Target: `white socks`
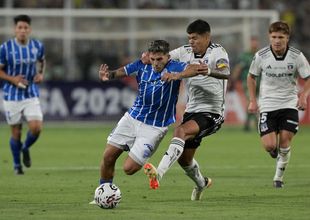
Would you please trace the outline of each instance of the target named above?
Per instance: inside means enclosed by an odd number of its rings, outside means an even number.
[[[286,148],[281,148],[280,146],[279,151],[279,153],[276,164],[276,170],[274,178],[274,181],[283,181],[283,177],[284,173],[285,170],[287,165],[288,165],[291,153],[290,151],[290,147]]]
[[[168,170],[178,159],[181,155],[183,151],[184,147],[185,141],[179,138],[175,137],[171,140],[168,150],[165,153],[160,162],[157,168],[158,176],[160,180],[163,176]]]
[[[205,179],[202,175],[199,168],[199,165],[195,159],[193,159],[193,161],[191,165],[184,167],[182,167],[187,175],[195,182],[198,187],[202,189],[205,185]]]

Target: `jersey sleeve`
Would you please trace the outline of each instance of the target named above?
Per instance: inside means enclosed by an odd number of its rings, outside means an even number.
[[[174,60],[179,61],[181,56],[181,47],[179,48],[177,48],[169,52],[170,56],[171,59]]]
[[[260,62],[261,64],[261,59],[259,55],[258,54],[257,52],[255,55],[256,56],[254,56],[249,69],[249,73],[255,76],[259,76],[260,75],[262,70],[261,67]]]
[[[187,64],[183,62],[178,62],[178,65],[176,67],[176,72],[181,72],[185,70],[187,66]]]
[[[4,45],[2,44],[0,47],[0,65],[5,65],[6,63],[6,53]]]
[[[310,77],[310,68],[309,63],[303,54],[304,53],[301,53],[297,60],[297,70],[300,77],[304,79]]]
[[[131,75],[136,73],[142,68],[145,66],[142,62],[141,60],[137,60],[133,62],[128,64],[124,67],[124,69],[126,73],[126,75],[130,76]]]
[[[230,68],[228,55],[224,48],[220,46],[212,51],[213,52],[212,55],[213,59],[210,60],[214,60],[209,64],[209,68],[211,68],[211,71],[214,72],[218,72],[225,75],[230,75]]]

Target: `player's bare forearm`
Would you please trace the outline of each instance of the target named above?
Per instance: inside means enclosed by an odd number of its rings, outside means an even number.
[[[127,75],[126,74],[124,67],[122,67],[116,70],[110,71],[109,72],[109,80],[118,79],[123,77]]]
[[[103,64],[100,66],[99,73],[99,79],[102,81],[106,81],[120,78],[126,76],[126,73],[124,68],[122,67],[116,70],[110,71],[108,66],[107,64]]]
[[[177,79],[187,78],[192,77],[198,75],[208,75],[208,70],[209,70],[207,65],[205,64],[189,64],[186,69],[178,74],[177,75]]]
[[[300,94],[297,105],[297,108],[300,110],[306,110],[307,106],[307,101],[310,91],[310,78],[307,78],[306,81],[305,86],[304,84],[303,90]]]
[[[1,69],[0,70],[0,79],[7,81],[16,86],[22,88],[26,88],[27,84],[28,86],[28,82],[24,77],[24,76],[20,74],[15,76],[11,76],[7,74]]]
[[[229,79],[229,75],[228,75],[221,73],[211,71],[209,75],[209,76],[213,77],[217,79]]]
[[[38,61],[39,66],[38,69],[38,73],[40,74],[44,74],[45,72],[46,63],[45,59],[41,59],[43,60]]]
[[[255,76],[249,73],[247,77],[247,84],[249,95],[249,101],[255,101],[256,103],[256,80]]]

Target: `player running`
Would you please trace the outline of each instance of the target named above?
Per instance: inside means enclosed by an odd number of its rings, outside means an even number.
[[[283,176],[291,155],[291,142],[298,129],[299,125],[298,110],[305,110],[307,105],[307,99],[310,89],[310,69],[309,64],[302,52],[288,45],[290,33],[288,24],[281,21],[270,24],[269,31],[269,37],[270,45],[260,50],[256,53],[249,70],[247,82],[249,93],[249,103],[248,110],[251,114],[259,111],[260,115],[259,126],[259,131],[262,143],[266,151],[270,153],[271,157],[276,158],[276,171],[273,180],[274,187],[279,188],[284,187]],[[306,81],[303,91],[298,95],[297,82],[297,74]],[[256,77],[261,76],[259,96],[259,106],[256,99]]]
[[[126,76],[135,76],[138,83],[138,94],[134,104],[125,114],[118,123],[116,127],[109,136],[100,167],[100,184],[113,182],[116,161],[124,151],[129,151],[128,156],[125,160],[123,167],[124,172],[128,175],[132,175],[142,168],[142,167],[153,154],[156,150],[160,142],[168,131],[168,126],[175,122],[175,116],[180,80],[167,82],[162,80],[168,72],[178,76],[176,78],[188,77],[200,74],[206,74],[209,68],[204,64],[188,65],[182,62],[178,62],[170,59],[168,42],[161,40],[155,40],[150,45],[148,49],[151,64],[143,64],[141,60],[138,60],[114,71],[109,71],[107,65],[101,65],[99,72],[99,76],[102,81],[112,80]]]
[[[11,132],[10,145],[13,157],[15,174],[19,175],[24,174],[22,167],[20,155],[22,152],[23,156],[23,164],[27,167],[31,167],[31,161],[29,149],[37,140],[41,132],[42,128],[43,115],[41,109],[39,99],[39,92],[38,83],[42,83],[45,67],[45,62],[44,47],[42,43],[35,39],[30,39],[29,36],[31,32],[31,18],[27,15],[19,15],[14,17],[15,27],[15,38],[3,43],[0,48],[0,79],[4,80],[3,90],[4,94],[4,98],[3,105],[7,122],[11,127]],[[24,143],[21,142],[22,130],[22,121],[24,117],[27,121],[29,130]]]
[[[144,167],[144,171],[149,178],[151,188],[155,189],[159,187],[159,182],[163,176],[173,164],[176,160],[190,178],[196,183],[192,193],[191,200],[200,200],[204,189],[210,186],[212,182],[211,178],[206,177],[201,174],[198,163],[194,158],[195,153],[201,142],[202,138],[212,134],[219,130],[224,120],[224,105],[227,81],[230,74],[229,61],[228,56],[224,48],[220,45],[211,42],[211,29],[209,24],[205,21],[199,19],[191,23],[187,28],[189,44],[178,48],[170,52],[171,58],[173,59],[192,64],[202,62],[209,66],[208,76],[199,75],[194,77],[185,79],[185,85],[189,96],[184,115],[182,124],[174,130],[174,136],[171,141],[168,149],[156,169],[151,163],[147,163]]]

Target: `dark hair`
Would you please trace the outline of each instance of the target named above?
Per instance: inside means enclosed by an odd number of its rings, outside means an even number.
[[[20,21],[28,23],[30,26],[31,22],[31,18],[27,15],[18,15],[14,17],[14,21],[15,25]]]
[[[203,20],[199,19],[197,20],[196,20],[188,25],[187,29],[187,33],[190,34],[195,33],[199,34],[210,33],[211,31],[210,25],[208,24],[209,23]]]
[[[273,23],[269,26],[269,33],[276,32],[283,32],[285,34],[290,35],[290,30],[289,26],[286,22],[282,21],[278,21]]]
[[[156,53],[161,52],[165,54],[169,53],[169,43],[167,41],[163,40],[155,40],[150,43],[148,48],[148,52],[151,52]]]

